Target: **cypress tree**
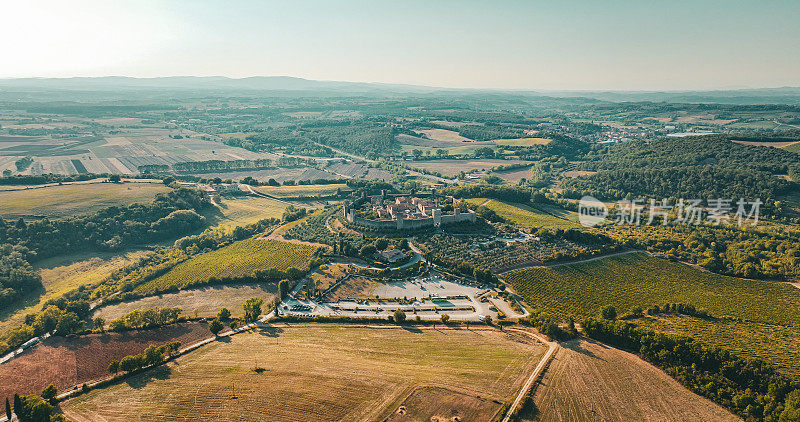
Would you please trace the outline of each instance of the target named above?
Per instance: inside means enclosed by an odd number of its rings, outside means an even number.
[[[22,412],[22,403],[20,398],[18,394],[14,394],[14,413],[15,413],[19,416]]]
[[[11,406],[9,402],[8,397],[6,397],[5,400],[5,408],[6,416],[8,421],[11,421],[12,415]]]

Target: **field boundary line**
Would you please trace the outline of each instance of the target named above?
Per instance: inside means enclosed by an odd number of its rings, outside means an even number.
[[[150,366],[129,372],[117,374],[104,378],[84,383],[81,385],[88,388],[84,391],[83,387],[74,386],[73,389],[63,392],[55,397],[59,402],[79,396],[84,393],[96,388],[101,388],[134,375],[145,372],[158,367],[166,365],[180,357],[198,349],[203,346],[211,343],[225,337],[230,337],[243,332],[247,332],[253,329],[261,326],[262,320],[268,319],[274,312],[274,310],[269,313],[261,317],[259,321],[221,333],[218,335],[201,340],[190,345],[167,357],[161,364]]]
[[[379,413],[381,417],[375,420],[383,421],[388,419],[394,413],[394,409],[398,407],[417,391],[426,388],[436,388],[446,390],[453,393],[476,397],[483,399],[500,402],[501,398],[495,395],[450,385],[444,383],[431,382],[427,383],[415,384],[404,388],[402,393],[393,398],[391,402]],[[492,416],[495,417],[503,409],[501,408]],[[374,419],[360,419],[363,421],[370,421]]]

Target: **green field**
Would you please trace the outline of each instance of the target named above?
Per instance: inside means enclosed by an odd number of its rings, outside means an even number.
[[[800,142],[797,142],[792,144],[782,147],[782,148],[789,151],[797,153],[800,153]]]
[[[542,356],[545,347],[524,335],[491,329],[406,329],[392,326],[375,328],[330,324],[280,324],[211,344],[180,358],[173,364],[148,371],[106,388],[97,389],[61,404],[66,416],[75,421],[104,420],[136,420],[146,415],[148,420],[171,421],[193,420],[280,421],[385,421],[418,386],[442,386],[440,400],[425,400],[412,410],[426,420],[454,420],[433,418],[437,402],[449,403],[452,390],[484,398],[496,410],[499,403],[509,403]],[[464,421],[475,419],[462,414]]]
[[[528,206],[520,204],[514,204],[493,199],[481,198],[473,198],[465,200],[469,203],[476,206],[482,205],[496,212],[499,216],[508,221],[521,226],[530,227],[563,228],[561,229],[580,227],[577,223],[565,219],[559,218]]]
[[[646,308],[667,303],[686,303],[707,311],[714,317],[727,317],[740,318],[755,322],[786,325],[800,324],[800,290],[787,283],[744,279],[714,274],[640,253],[633,253],[580,263],[558,266],[550,268],[535,268],[509,273],[503,277],[530,305],[540,311],[547,311],[558,315],[597,316],[604,305],[614,305],[619,314],[624,314],[636,307]]]
[[[140,293],[159,291],[175,286],[182,287],[205,281],[212,277],[222,278],[227,277],[242,277],[251,275],[255,270],[273,268],[284,270],[290,267],[308,268],[308,263],[317,248],[308,245],[285,242],[270,239],[256,238],[252,238],[235,242],[220,249],[195,256],[177,265],[165,274],[137,287],[134,291]]]
[[[0,191],[0,215],[6,218],[33,217],[45,217],[56,218],[90,214],[110,206],[125,206],[135,203],[150,203],[157,193],[167,192],[169,188],[159,183],[82,183],[78,184],[60,185],[29,189]]]
[[[346,184],[323,184],[319,185],[306,185],[284,186],[263,186],[253,188],[258,192],[278,198],[291,198],[308,197],[327,196],[336,194],[338,190],[350,190]]]

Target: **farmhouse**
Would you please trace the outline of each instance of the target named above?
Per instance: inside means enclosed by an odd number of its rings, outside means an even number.
[[[384,262],[391,263],[395,263],[399,261],[405,257],[403,251],[396,249],[391,249],[376,253],[376,258]]]
[[[387,195],[385,191],[378,195],[360,198],[352,203],[346,202],[343,209],[345,220],[351,223],[377,230],[416,230],[437,227],[450,224],[476,221],[476,213],[471,210],[462,211],[454,205],[452,214],[445,214],[435,198],[413,197],[402,195]],[[372,214],[378,218],[365,218],[357,215],[356,210],[365,206],[371,207]],[[449,201],[454,201],[454,198],[442,198]]]

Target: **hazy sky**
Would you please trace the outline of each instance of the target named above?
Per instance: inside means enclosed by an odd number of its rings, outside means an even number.
[[[800,0],[718,1],[577,0],[513,1],[286,1],[154,1],[0,0],[0,77],[128,76],[219,75],[227,76],[286,75],[313,79],[402,83],[452,87],[534,89],[694,89],[748,87],[800,86]]]

